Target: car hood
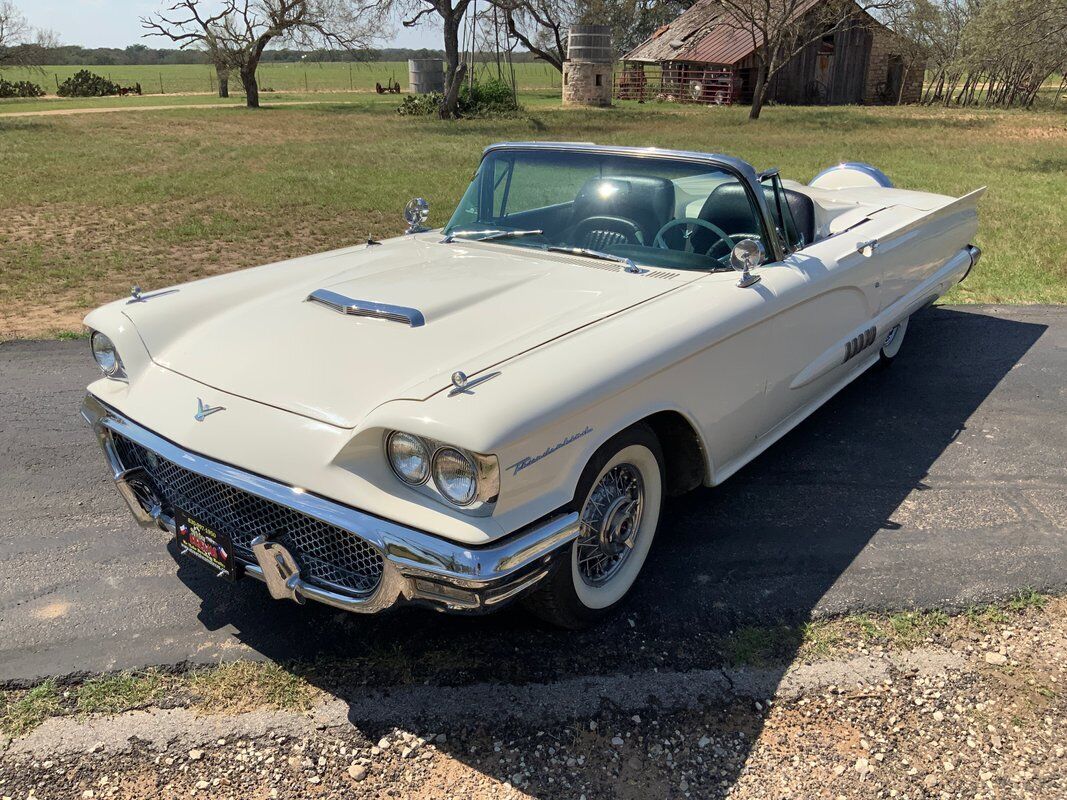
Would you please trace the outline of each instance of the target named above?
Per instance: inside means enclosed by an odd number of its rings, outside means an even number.
[[[700,276],[672,272],[624,273],[613,265],[504,245],[461,243],[445,244],[437,235],[411,237],[297,260],[195,282],[123,307],[156,363],[214,388],[342,427],[353,427],[376,406],[394,399],[425,399],[449,385],[451,374],[460,369],[471,377],[527,350],[683,285]],[[401,321],[347,315],[306,298],[319,288],[357,300],[416,308],[426,321],[416,328]]]

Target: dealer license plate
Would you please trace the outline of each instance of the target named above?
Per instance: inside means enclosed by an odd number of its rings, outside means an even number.
[[[236,579],[236,563],[230,538],[224,533],[216,531],[179,510],[175,515],[177,544],[181,553],[204,564],[218,575],[232,581]]]

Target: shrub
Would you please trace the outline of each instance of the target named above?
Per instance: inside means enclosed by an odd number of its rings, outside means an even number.
[[[472,84],[465,84],[460,90],[457,106],[457,111],[460,117],[494,117],[509,116],[522,111],[522,107],[516,102],[509,84],[498,78],[492,78],[483,82],[477,81]],[[397,110],[401,115],[416,116],[427,116],[435,114],[443,98],[442,93],[433,92],[425,94],[405,96],[401,105]]]
[[[58,88],[58,95],[66,97],[96,97],[121,94],[122,89],[118,84],[87,70],[80,70],[72,76],[63,81]]]
[[[0,98],[27,97],[40,97],[44,95],[44,91],[40,86],[29,81],[20,81],[10,82],[0,77]]]
[[[523,110],[514,97],[510,84],[499,78],[491,78],[483,82],[478,82],[462,87],[460,93],[459,108],[462,116],[506,116]]]

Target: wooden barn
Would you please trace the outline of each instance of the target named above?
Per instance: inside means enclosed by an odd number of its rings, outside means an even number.
[[[734,24],[726,24],[722,6],[714,0],[698,0],[692,7],[668,25],[664,25],[623,58],[620,72],[614,81],[617,99],[659,99],[707,104],[751,103],[757,67],[751,34]],[[857,6],[852,21],[813,40],[771,79],[766,101],[788,104],[884,104],[918,102],[925,70],[920,66],[907,66],[900,37]],[[811,0],[798,6],[797,13],[809,15],[816,26],[818,0]]]

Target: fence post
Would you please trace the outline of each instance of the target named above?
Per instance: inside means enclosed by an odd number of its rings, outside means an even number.
[[[350,90],[353,90],[354,88],[352,69],[352,64],[353,63],[349,62],[349,67],[348,72],[349,70],[350,86]]]
[[[305,92],[309,92],[308,84],[308,80],[306,68],[304,72],[305,86]]]
[[[164,92],[162,74],[160,71],[159,75],[160,89],[160,93],[162,94],[166,93]]]
[[[60,87],[60,83],[58,79],[58,74],[54,72],[54,76],[56,84],[57,91],[57,93]]]

